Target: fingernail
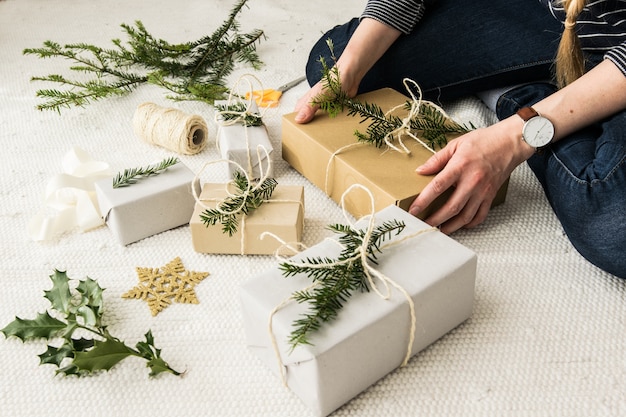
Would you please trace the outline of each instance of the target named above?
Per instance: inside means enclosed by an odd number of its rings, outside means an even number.
[[[409,213],[414,216],[416,216],[418,215],[420,211],[419,208],[415,207],[411,207],[409,210]]]

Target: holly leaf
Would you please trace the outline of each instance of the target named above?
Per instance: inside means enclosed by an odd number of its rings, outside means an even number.
[[[154,377],[163,372],[169,372],[175,375],[181,375],[181,373],[171,368],[160,356],[161,350],[156,348],[154,345],[154,339],[150,330],[145,334],[146,342],[137,342],[136,347],[143,358],[147,360],[147,365],[150,369],[150,373],[149,376]]]
[[[60,368],[64,359],[73,358],[76,352],[86,351],[94,346],[94,340],[90,339],[81,338],[79,339],[73,339],[65,340],[61,346],[57,347],[48,345],[46,351],[39,355],[40,360],[40,364],[53,364]]]
[[[90,307],[96,312],[97,316],[101,316],[101,310],[103,303],[103,295],[104,289],[94,280],[90,278],[86,278],[85,280],[81,280],[75,289],[81,294],[82,299],[81,305]]]
[[[149,377],[154,377],[161,373],[167,372],[171,373],[177,376],[181,375],[181,373],[171,368],[163,359],[159,357],[155,357],[147,362],[147,365],[150,369]]]
[[[69,286],[69,279],[65,271],[60,271],[55,269],[53,274],[49,276],[53,284],[52,289],[44,291],[45,295],[44,297],[50,301],[52,308],[60,312],[67,314],[70,310],[72,297]]]
[[[6,337],[13,336],[20,338],[23,341],[40,338],[51,339],[67,331],[68,324],[64,322],[51,317],[47,311],[44,313],[39,313],[35,319],[23,319],[16,317],[14,321],[10,323],[4,328],[0,330]]]
[[[94,372],[100,370],[109,370],[118,363],[129,356],[137,354],[121,341],[113,339],[107,339],[103,341],[96,341],[93,348],[85,352],[76,352],[74,357],[73,364],[77,367],[79,371]]]
[[[46,351],[39,355],[40,360],[40,364],[51,364],[60,367],[63,360],[68,358],[72,358],[74,354],[71,344],[65,343],[59,347],[56,347],[48,345]]]

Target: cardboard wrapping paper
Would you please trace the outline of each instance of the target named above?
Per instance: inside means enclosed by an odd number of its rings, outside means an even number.
[[[277,184],[270,200],[245,217],[245,223],[240,222],[236,233],[230,236],[222,231],[222,225],[218,223],[207,227],[201,220],[200,215],[206,208],[197,203],[190,221],[190,226],[194,250],[198,253],[267,255],[272,254],[281,247],[281,242],[271,237],[260,238],[264,232],[270,232],[277,236],[285,242],[301,242],[304,220],[304,190],[302,186],[289,186]],[[214,208],[228,195],[226,187],[231,187],[227,190],[233,194],[236,188],[231,184],[225,184],[205,183],[199,198],[205,206]]]
[[[354,131],[365,132],[367,125],[357,116],[348,116],[346,112],[333,118],[319,111],[313,123],[299,124],[294,121],[296,113],[291,113],[283,116],[282,127],[282,157],[294,168],[327,194],[339,204],[342,195],[352,184],[359,183],[367,187],[374,195],[376,211],[380,210],[393,203],[406,211],[414,199],[431,180],[432,176],[418,175],[414,170],[433,154],[416,141],[411,139],[403,140],[411,154],[402,153],[384,148],[377,148],[370,144],[358,144]],[[387,88],[357,96],[360,100],[379,105],[384,112],[406,102],[409,98],[394,90]],[[357,218],[369,213],[369,197],[362,193],[352,193],[346,200],[346,209]],[[418,216],[423,219],[443,204],[450,194],[446,192]],[[508,181],[502,187],[493,203],[495,206],[505,201]],[[349,145],[353,145],[335,155],[334,153]]]
[[[248,170],[247,174],[250,179],[265,177],[272,177],[272,169],[271,158],[273,151],[273,147],[269,138],[266,125],[245,127],[242,123],[228,124],[222,124],[218,114],[218,123],[220,123],[217,135],[217,143],[222,159],[234,161],[244,169]],[[234,164],[228,164],[228,179],[233,178],[234,173],[239,168]],[[249,111],[252,113],[258,113],[258,109],[257,104],[251,101]],[[216,105],[227,105],[228,101],[215,101]],[[260,146],[265,150],[259,150]]]
[[[138,182],[126,187],[112,188],[112,178],[102,179],[95,183],[96,192],[101,212],[108,226],[114,233],[120,243],[126,245],[156,234],[188,223],[194,208],[195,202],[191,187],[195,177],[194,173],[182,163],[178,163],[158,175],[142,178]]]
[[[325,325],[310,337],[312,345],[301,345],[291,352],[287,341],[292,329],[292,323],[309,307],[293,302],[287,304],[272,316],[272,311],[294,292],[309,287],[311,280],[303,275],[285,278],[277,266],[245,283],[241,289],[241,300],[248,347],[264,364],[277,373],[280,369],[268,327],[270,316],[288,387],[319,416],[326,416],[402,364],[409,344],[410,314],[407,298],[399,291],[392,288],[390,299],[383,299],[374,292],[356,293],[346,302],[337,320]],[[438,231],[431,231],[407,239],[385,250],[379,255],[376,270],[393,280],[409,293],[415,305],[416,327],[411,354],[419,352],[467,319],[472,314],[477,259],[473,252]],[[376,224],[395,219],[406,222],[406,230],[388,242],[412,235],[429,226],[396,206],[389,206],[376,214]],[[320,256],[337,257],[342,250],[336,243],[326,240],[302,252],[290,260],[295,261]],[[365,228],[364,222],[358,222],[359,228]]]

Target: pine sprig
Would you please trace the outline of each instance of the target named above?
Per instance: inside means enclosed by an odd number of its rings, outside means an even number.
[[[263,122],[262,117],[257,113],[248,113],[246,104],[241,102],[235,102],[237,103],[225,104],[219,104],[215,105],[216,110],[220,113],[220,117],[226,122],[240,119],[243,126],[249,127],[262,126]],[[240,117],[243,113],[243,118]]]
[[[157,175],[168,168],[180,162],[180,160],[176,157],[169,157],[156,164],[150,165],[145,167],[141,167],[125,169],[124,171],[117,174],[113,180],[113,188],[125,187],[137,182],[140,178],[144,177]]]
[[[58,346],[48,345],[46,351],[39,355],[40,364],[50,364],[57,367],[57,374],[84,376],[103,370],[107,371],[124,359],[132,356],[142,358],[146,361],[151,377],[164,372],[181,375],[181,373],[171,368],[161,357],[161,350],[156,348],[151,331],[145,333],[145,341],[138,342],[134,348],[127,346],[119,339],[111,335],[103,321],[103,290],[94,279],[80,280],[73,290],[70,285],[70,279],[64,271],[55,270],[50,277],[54,286],[45,292],[44,297],[50,302],[52,315],[47,311],[40,313],[33,319],[22,319],[18,317],[1,330],[5,337],[15,336],[25,342],[41,339],[49,341],[59,340]],[[76,332],[89,334],[94,338],[76,337]]]
[[[265,179],[258,187],[254,187],[249,194],[243,195],[249,186],[248,179],[238,171],[235,171],[233,182],[239,194],[229,197],[219,204],[217,208],[213,209],[206,209],[200,214],[200,218],[203,224],[208,227],[220,223],[222,226],[222,232],[232,236],[237,232],[241,215],[246,215],[252,212],[258,208],[266,201],[270,199],[277,184],[276,180],[272,178]]]
[[[195,41],[173,44],[150,34],[141,21],[136,21],[134,26],[126,24],[120,25],[128,38],[125,43],[118,39],[112,39],[113,48],[105,48],[85,43],[75,43],[62,46],[54,41],[45,41],[41,48],[27,48],[22,53],[43,58],[63,58],[71,61],[70,70],[85,77],[73,79],[57,74],[32,78],[32,80],[50,82],[66,89],[39,89],[35,95],[45,100],[36,107],[41,110],[55,110],[60,112],[62,108],[85,105],[108,97],[127,94],[144,84],[154,84],[171,92],[166,97],[172,100],[194,100],[213,104],[214,100],[223,99],[228,91],[224,81],[238,63],[248,64],[257,70],[262,64],[255,47],[264,35],[262,30],[254,30],[248,33],[241,33],[236,19],[248,0],[238,0],[224,23],[211,35],[205,36]]]
[[[313,98],[312,104],[319,106],[321,110],[327,112],[330,117],[335,117],[347,109],[347,116],[357,116],[361,117],[360,123],[371,122],[364,134],[357,130],[354,134],[359,142],[370,143],[379,148],[385,145],[387,135],[403,126],[403,120],[394,114],[388,115],[376,104],[365,102],[349,97],[342,89],[339,70],[336,65],[330,67],[322,56],[320,62],[322,69],[322,82],[324,89],[319,95]],[[475,128],[472,124],[466,125],[459,124],[447,116],[438,108],[426,102],[422,102],[417,113],[410,119],[410,126],[412,131],[421,133],[422,139],[432,148],[446,146],[449,135],[465,133]],[[327,43],[331,52],[332,59],[336,62],[333,51],[333,42],[328,39]],[[407,101],[404,108],[408,113],[411,109],[411,101]]]
[[[326,257],[305,258],[301,263],[287,262],[281,263],[279,267],[285,277],[290,277],[300,274],[304,274],[314,282],[319,283],[310,289],[295,292],[292,297],[299,303],[309,303],[311,309],[293,322],[294,328],[289,337],[289,343],[293,349],[301,344],[311,344],[309,338],[310,334],[320,329],[323,324],[335,320],[343,306],[355,291],[365,292],[370,290],[364,266],[359,256],[356,256],[366,234],[364,230],[355,230],[346,225],[337,224],[329,226],[330,230],[340,235],[339,241],[344,247],[337,259]],[[393,220],[384,223],[373,230],[367,243],[366,253],[369,262],[377,265],[377,254],[381,252],[381,246],[383,242],[404,231],[405,225],[402,221]]]

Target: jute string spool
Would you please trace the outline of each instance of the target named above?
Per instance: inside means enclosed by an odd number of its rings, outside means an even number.
[[[200,152],[205,148],[208,138],[208,128],[204,119],[200,115],[190,114],[174,108],[163,107],[153,103],[147,102],[139,105],[136,110],[133,117],[133,127],[135,135],[145,142],[163,147],[180,154],[192,155]]]

